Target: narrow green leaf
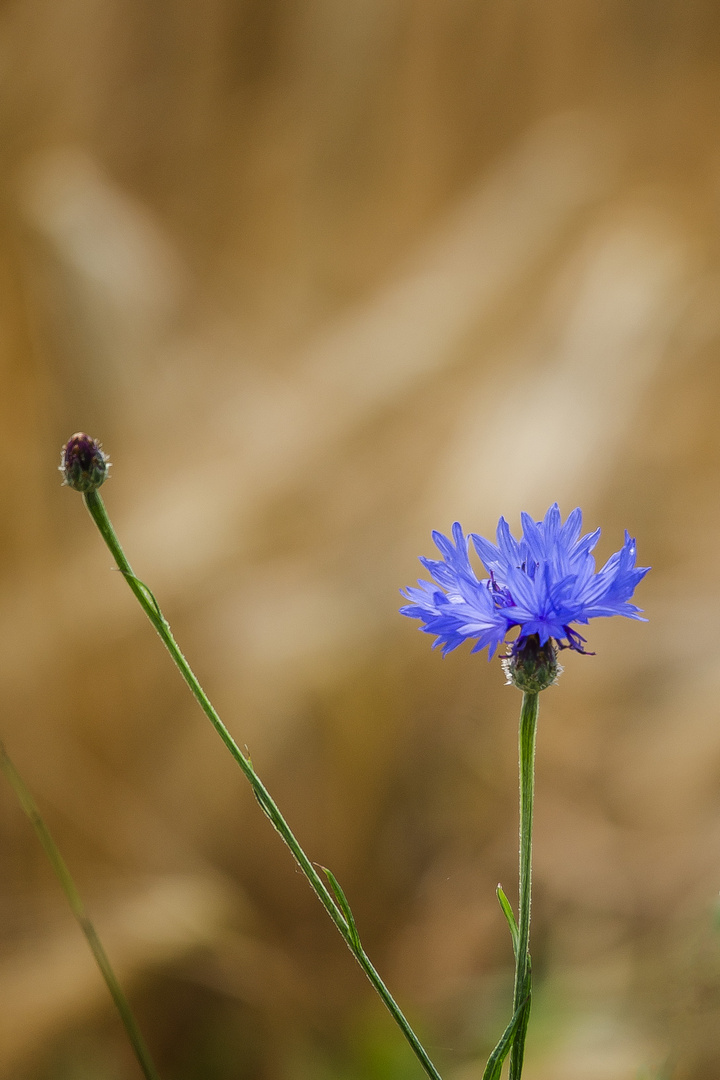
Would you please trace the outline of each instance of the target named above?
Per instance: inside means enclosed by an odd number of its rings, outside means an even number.
[[[362,946],[351,909],[343,891],[333,873],[328,868],[321,866],[321,868],[327,877],[347,925],[352,942],[357,949],[361,950]]]
[[[484,1072],[482,1080],[499,1080],[504,1061],[511,1047],[514,1036],[522,1019],[529,998],[529,994],[520,1004],[490,1057]]]
[[[261,789],[251,782],[253,793],[261,809],[272,825],[275,830],[282,836],[283,835],[278,818],[278,810],[268,803],[268,797]]]
[[[125,577],[131,579],[139,586],[154,609],[157,616],[164,625],[168,625],[156,599],[153,593],[148,586],[135,575],[126,571],[122,571]]]
[[[498,884],[496,891],[497,897],[508,924],[510,930],[512,941],[514,954],[517,960],[519,940],[519,932],[512,908],[500,884]]]

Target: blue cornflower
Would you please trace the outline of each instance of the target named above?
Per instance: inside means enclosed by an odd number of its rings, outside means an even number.
[[[473,653],[487,647],[491,658],[513,628],[519,631],[510,650],[514,656],[531,637],[540,647],[570,648],[582,653],[585,640],[571,624],[587,624],[592,617],[620,615],[640,620],[640,609],[630,602],[634,589],[650,568],[636,567],[636,544],[626,531],[624,544],[597,573],[592,552],[601,530],[581,536],[582,514],[578,507],[562,522],[558,504],[552,505],[541,522],[536,522],[527,514],[522,514],[523,536],[517,541],[504,518],[499,519],[495,544],[476,534],[465,536],[459,522],[452,526],[452,540],[436,531],[432,537],[443,558],[439,560],[420,558],[436,584],[422,581],[402,593],[410,602],[400,613],[423,621],[422,630],[438,636],[434,646],[442,646],[444,655],[468,639],[475,640]],[[479,580],[470,563],[467,551],[471,539],[489,577]]]

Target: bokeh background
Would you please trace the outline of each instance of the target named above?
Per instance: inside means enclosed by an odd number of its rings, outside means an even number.
[[[112,563],[76,494],[59,486],[59,446],[77,429],[101,438],[115,465],[104,498],[137,573],[152,586],[191,662],[313,859],[333,869],[351,901],[366,947],[449,1080],[474,1079],[508,1016],[513,960],[494,885],[516,897],[516,727],[519,698],[494,664],[463,649],[444,660],[396,609],[438,527],[492,533],[498,517],[583,505],[588,529],[602,524],[601,561],[631,532],[652,572],[638,592],[649,622],[597,621],[589,638],[596,657],[568,656],[561,684],[543,695],[539,736],[533,953],[537,987],[526,1080],[716,1080],[720,1073],[720,951],[716,903],[720,880],[720,243],[720,8],[711,0],[591,3],[446,0],[176,0],[172,3],[6,0],[0,11],[0,242],[2,736],[62,848],[135,1008],[164,1080],[413,1080],[421,1071],[183,684]],[[139,1075],[107,993],[27,821],[4,781],[0,788],[0,1071],[3,1080],[131,1080]]]

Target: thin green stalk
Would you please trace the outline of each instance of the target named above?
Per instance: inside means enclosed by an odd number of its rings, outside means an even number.
[[[115,1004],[143,1074],[147,1080],[159,1080],[149,1052],[127,1000],[114,973],[108,957],[81,900],[78,890],[29,790],[8,755],[4,746],[0,742],[0,767],[15,792],[24,811],[30,820],[66,895],[72,912],[85,936]]]
[[[153,594],[134,574],[111,524],[100,493],[96,490],[83,493],[85,504],[116,562],[145,613],[161,638],[182,676],[202,709],[250,783],[261,807],[283,839],[343,938],[403,1033],[426,1073],[433,1080],[441,1080],[440,1075],[405,1017],[366,954],[359,940],[353,921],[343,913],[343,905],[337,903],[305,853],[267,790],[255,771],[249,758],[244,755],[219,717],[177,644]]]
[[[520,805],[519,912],[513,1014],[526,1002],[514,1037],[510,1054],[510,1080],[520,1080],[523,1064],[525,1041],[531,1006],[531,965],[529,951],[529,938],[531,907],[532,841],[535,748],[538,712],[538,693],[524,692],[520,719],[519,742]]]

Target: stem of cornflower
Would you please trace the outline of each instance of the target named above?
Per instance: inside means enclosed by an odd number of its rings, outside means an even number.
[[[522,1006],[522,1011],[513,1040],[510,1055],[510,1080],[520,1080],[523,1064],[525,1041],[531,1006],[531,964],[529,952],[529,936],[531,907],[532,839],[534,788],[534,768],[538,707],[538,692],[524,692],[519,731],[520,823],[519,902],[518,937],[513,1005],[514,1015]]]
[[[108,957],[84,906],[74,881],[60,852],[47,827],[29,790],[6,752],[4,745],[0,742],[0,767],[34,828],[68,900],[71,910],[87,941],[115,1004],[140,1067],[146,1080],[159,1080],[149,1052],[129,1004],[115,975]]]
[[[441,1080],[440,1075],[405,1017],[362,947],[348,903],[333,875],[326,870],[334,895],[330,892],[305,853],[264,785],[255,771],[249,758],[244,755],[219,717],[177,644],[153,594],[134,574],[116,535],[99,492],[94,490],[82,494],[86,507],[132,591],[165,645],[179,671],[202,709],[248,780],[261,807],[283,839],[343,938],[407,1040],[427,1075],[433,1080]]]
[[[503,889],[498,884],[497,895],[510,930],[516,963],[512,1018],[488,1060],[482,1080],[499,1080],[505,1058],[510,1053],[510,1080],[520,1080],[523,1066],[524,1048],[531,1006],[531,962],[529,952],[529,937],[531,902],[532,839],[535,747],[538,712],[538,691],[524,691],[519,728],[520,820],[519,895],[519,918],[517,922]]]

